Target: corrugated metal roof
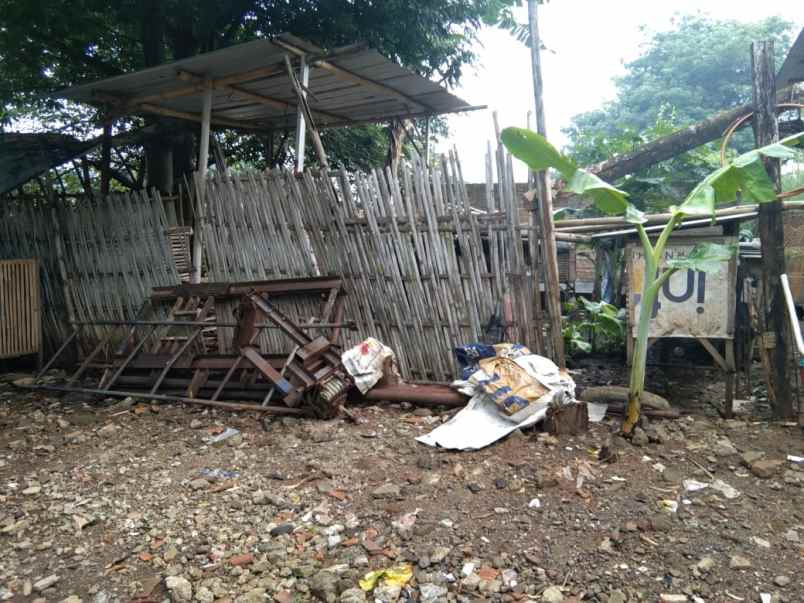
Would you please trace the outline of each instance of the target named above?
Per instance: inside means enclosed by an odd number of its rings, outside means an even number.
[[[777,76],[776,82],[779,89],[794,83],[804,82],[804,28],[803,28],[790,50]]]
[[[434,82],[405,69],[371,49],[358,46],[345,47],[326,54],[320,49],[294,36],[284,34],[272,39],[257,40],[101,81],[74,87],[58,92],[53,96],[95,105],[114,104],[120,113],[162,113],[190,119],[201,119],[203,81],[211,80],[213,85],[212,122],[219,125],[263,130],[288,127],[295,123],[297,100],[283,61],[286,54],[298,62],[298,55],[306,54],[311,65],[308,98],[317,126],[327,127],[384,121],[389,119],[457,112],[472,109],[470,105]]]
[[[73,137],[59,134],[0,133],[0,194],[12,190],[52,168],[82,155],[99,143],[99,139],[81,141]]]

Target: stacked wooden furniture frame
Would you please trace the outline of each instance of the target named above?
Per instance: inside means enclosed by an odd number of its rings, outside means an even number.
[[[313,278],[227,283],[188,284],[155,288],[136,320],[77,322],[73,333],[41,371],[40,376],[57,362],[63,351],[76,341],[81,346],[81,333],[108,326],[107,334],[94,345],[75,372],[62,385],[36,385],[40,388],[185,402],[282,414],[309,414],[321,417],[337,415],[351,383],[340,361],[340,335],[343,328],[354,328],[353,324],[343,320],[343,286],[340,278],[317,277]],[[298,306],[307,310],[317,303],[318,315],[289,317],[278,305],[294,299],[305,301]],[[283,353],[267,353],[261,346],[259,338],[269,330],[274,341],[281,336],[287,348]],[[234,322],[222,319],[219,310],[237,302]],[[84,382],[90,373],[101,374],[97,384],[91,387]],[[231,345],[223,345],[222,330],[232,331]],[[244,399],[259,403],[243,403]]]

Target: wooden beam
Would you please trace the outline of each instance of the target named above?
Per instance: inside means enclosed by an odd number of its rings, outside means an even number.
[[[204,93],[204,88],[202,83],[195,84],[190,85],[186,85],[162,92],[139,96],[134,97],[125,102],[125,106],[135,106],[147,103],[159,102],[187,96],[192,96]]]
[[[162,92],[135,97],[125,102],[126,105],[133,106],[188,96],[204,93],[203,77],[195,76],[199,79],[193,79],[190,84]],[[283,63],[276,64],[230,75],[213,81],[213,86],[219,89],[225,86],[269,77],[282,72]],[[183,73],[190,73],[179,69],[177,76],[181,81]],[[118,102],[122,99],[117,98]]]
[[[392,96],[398,98],[415,109],[427,111],[433,111],[432,107],[428,106],[397,90],[389,86],[361,76],[328,61],[321,60],[313,63],[313,66],[321,68],[332,73],[340,78],[377,91],[383,94]]]
[[[284,61],[279,61],[268,66],[256,68],[248,71],[234,74],[213,80],[215,84],[224,85],[236,84],[266,78],[283,73],[284,69]]]
[[[698,337],[696,338],[699,342],[711,356],[719,367],[725,372],[728,372],[729,368],[725,359],[708,339],[704,337]]]
[[[284,111],[291,111],[296,112],[298,108],[297,104],[247,90],[243,88],[226,83],[222,80],[212,80],[211,83],[213,89],[229,93],[238,97]],[[190,72],[181,69],[176,76],[181,80],[187,82],[193,82],[202,83],[205,79],[200,75]],[[350,121],[348,117],[319,110],[312,110],[313,114],[326,120]]]
[[[357,74],[349,70],[339,66],[325,59],[320,59],[312,61],[312,66],[321,68],[332,73],[342,79],[347,80],[362,86],[373,89],[384,94],[398,98],[407,104],[419,110],[432,111],[432,108],[385,84],[378,82]],[[297,47],[282,40],[277,39],[273,42],[279,46],[298,56],[306,56],[308,53]]]
[[[199,114],[177,110],[162,106],[149,103],[143,103],[134,108],[139,110],[164,116],[193,121],[200,123],[203,121],[201,113]],[[211,124],[240,129],[259,131],[264,131],[265,129],[253,124],[249,124],[244,122],[218,117],[212,114],[211,119]]]
[[[197,181],[196,210],[195,214],[196,218],[193,240],[191,283],[196,284],[201,283],[202,269],[203,241],[205,225],[205,206],[204,199],[208,164],[212,98],[212,88],[208,85],[203,97],[203,103],[201,127],[201,133],[199,141],[199,155],[196,175]]]
[[[750,103],[718,113],[695,124],[688,126],[640,146],[634,151],[618,155],[586,168],[590,171],[610,182],[625,176],[647,168],[722,137],[726,129],[736,120],[752,112],[754,106]],[[790,96],[790,87],[779,92],[776,98],[779,103],[784,102]],[[568,196],[569,192],[561,195]]]
[[[766,374],[768,397],[773,407],[775,416],[782,418],[790,418],[794,416],[789,366],[791,356],[789,333],[781,275],[786,273],[784,247],[784,232],[782,202],[778,200],[760,204],[758,226],[762,252],[762,307],[761,316],[764,331],[774,332],[775,346],[769,351],[770,367]],[[774,54],[774,42],[770,41],[753,42],[751,49],[752,67],[752,88],[754,108],[753,124],[756,146],[761,147],[779,140],[779,132],[776,111],[776,100]],[[774,183],[777,192],[781,190],[780,163],[778,159],[766,159],[765,166]]]

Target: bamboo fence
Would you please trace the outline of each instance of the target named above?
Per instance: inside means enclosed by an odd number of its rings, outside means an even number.
[[[55,349],[70,333],[63,283],[60,274],[56,254],[56,239],[53,235],[53,225],[50,215],[49,205],[42,199],[24,199],[6,198],[0,206],[0,259],[18,259],[37,258],[40,262],[40,281],[43,300],[41,314],[43,338],[43,344],[46,350]]]
[[[40,260],[43,298],[43,328],[48,346],[51,350],[65,339],[71,330],[70,321],[119,320],[134,318],[154,286],[176,284],[179,279],[167,234],[168,230],[162,203],[157,195],[149,196],[144,193],[113,194],[102,200],[85,198],[51,203],[43,200],[16,202],[9,200],[0,205],[0,259],[35,257]]]
[[[373,335],[395,349],[402,376],[412,380],[451,380],[458,374],[451,349],[460,344],[482,340],[492,315],[506,321],[506,339],[523,343],[544,354],[542,312],[534,286],[541,278],[536,225],[520,223],[510,157],[502,149],[487,158],[487,212],[479,213],[471,208],[456,155],[444,156],[438,165],[429,167],[417,160],[402,165],[397,176],[388,169],[361,174],[306,172],[299,178],[283,171],[212,178],[206,182],[207,217],[205,242],[210,281],[287,278],[333,274],[343,277],[348,288],[346,316],[357,322],[357,333],[346,334],[348,344]],[[315,308],[296,306],[283,309],[298,320],[315,315]],[[262,341],[267,348],[287,348],[287,343]]]
[[[452,348],[461,344],[490,339],[520,342],[545,355],[544,318],[537,287],[543,278],[538,226],[533,220],[522,222],[510,158],[501,146],[487,154],[486,210],[481,212],[470,205],[457,156],[452,152],[428,167],[417,158],[401,165],[397,175],[385,168],[363,173],[307,171],[299,176],[286,171],[221,175],[203,180],[205,205],[204,244],[207,282],[242,281],[336,275],[344,279],[347,290],[345,318],[357,322],[357,332],[344,331],[345,344],[352,344],[372,335],[395,349],[403,378],[416,381],[448,381],[458,375]],[[71,321],[134,319],[153,286],[178,284],[187,263],[189,229],[169,230],[160,196],[138,192],[97,199],[81,198],[69,201],[5,200],[0,209],[0,259],[39,258],[42,267],[43,317],[47,348],[52,349],[69,335]],[[302,324],[320,316],[322,301],[295,296],[276,300],[278,308]],[[266,353],[288,352],[288,342],[279,331],[266,329],[260,342]],[[235,303],[219,303],[214,310],[218,321],[234,322]],[[230,351],[232,331],[222,326],[217,335],[221,351]],[[503,336],[490,336],[493,321],[503,329]]]

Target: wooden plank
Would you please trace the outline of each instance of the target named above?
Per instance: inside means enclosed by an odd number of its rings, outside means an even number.
[[[698,337],[697,339],[712,357],[720,368],[724,371],[728,372],[728,366],[725,359],[723,357],[710,341],[706,338]]]
[[[295,391],[294,387],[262,357],[257,349],[251,346],[244,346],[241,350],[242,355],[251,362],[254,366],[259,371],[282,392],[283,396],[287,396]]]
[[[299,348],[298,353],[299,356],[302,360],[302,366],[307,371],[321,358],[323,354],[332,348],[330,341],[325,336],[319,336],[311,341],[311,342]]]
[[[37,259],[0,260],[0,359],[41,353],[40,311],[38,265]]]
[[[729,339],[724,341],[725,349],[725,359],[727,370],[726,374],[724,408],[724,414],[725,418],[732,418],[734,410],[735,384],[736,370],[734,347],[734,339]]]

